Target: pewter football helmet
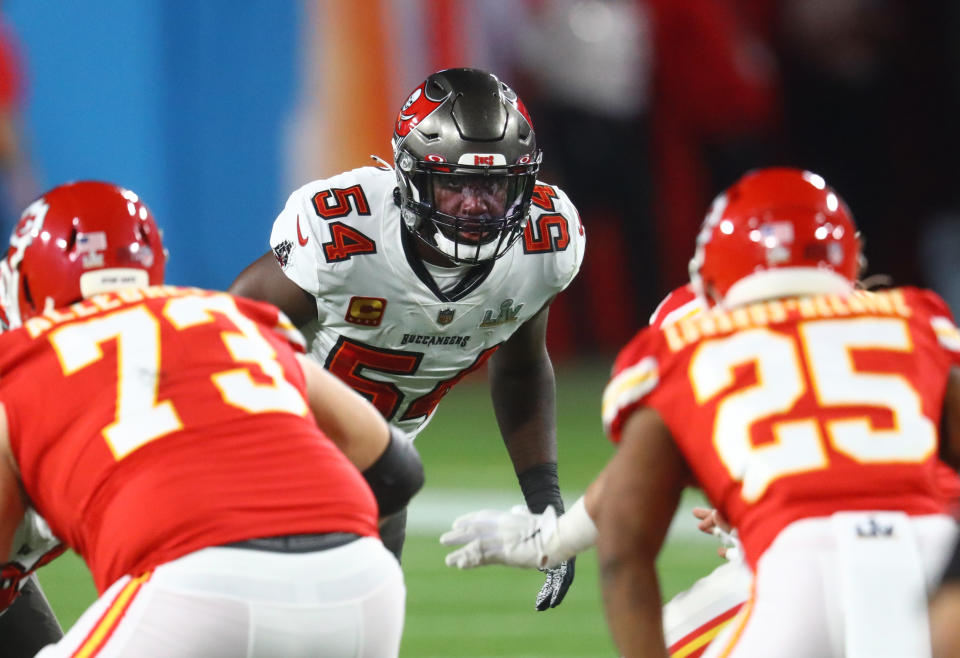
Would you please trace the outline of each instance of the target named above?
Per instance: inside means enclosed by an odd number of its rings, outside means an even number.
[[[412,92],[399,112],[392,141],[402,215],[406,225],[416,237],[456,263],[473,264],[501,257],[521,235],[528,218],[531,199],[541,158],[529,115],[515,92],[492,74],[480,70],[463,68],[443,70],[433,74]],[[435,192],[439,187],[456,192],[468,186],[495,194],[503,201],[500,212],[471,216],[443,213],[437,208]]]

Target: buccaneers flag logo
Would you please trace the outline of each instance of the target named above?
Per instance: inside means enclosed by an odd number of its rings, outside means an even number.
[[[426,83],[423,83],[410,95],[402,107],[397,119],[395,129],[395,135],[400,138],[404,138],[424,119],[443,103],[447,96],[436,100],[429,98],[425,90]]]

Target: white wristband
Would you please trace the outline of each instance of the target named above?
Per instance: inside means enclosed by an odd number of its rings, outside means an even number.
[[[597,537],[597,528],[586,510],[583,495],[563,515],[558,518],[556,531],[548,541],[545,551],[549,559],[545,566],[554,567],[560,563],[567,560],[594,545]]]

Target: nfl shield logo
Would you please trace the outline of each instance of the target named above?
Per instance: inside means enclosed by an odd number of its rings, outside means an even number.
[[[455,311],[452,309],[443,309],[439,311],[437,318],[437,323],[441,325],[446,325],[453,321]]]

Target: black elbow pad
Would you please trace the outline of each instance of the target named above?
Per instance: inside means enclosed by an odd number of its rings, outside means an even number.
[[[424,474],[421,459],[412,442],[399,436],[391,426],[389,443],[385,450],[377,460],[362,473],[372,490],[379,507],[379,513],[381,517],[390,515],[405,508],[414,495],[420,490],[424,482]]]

